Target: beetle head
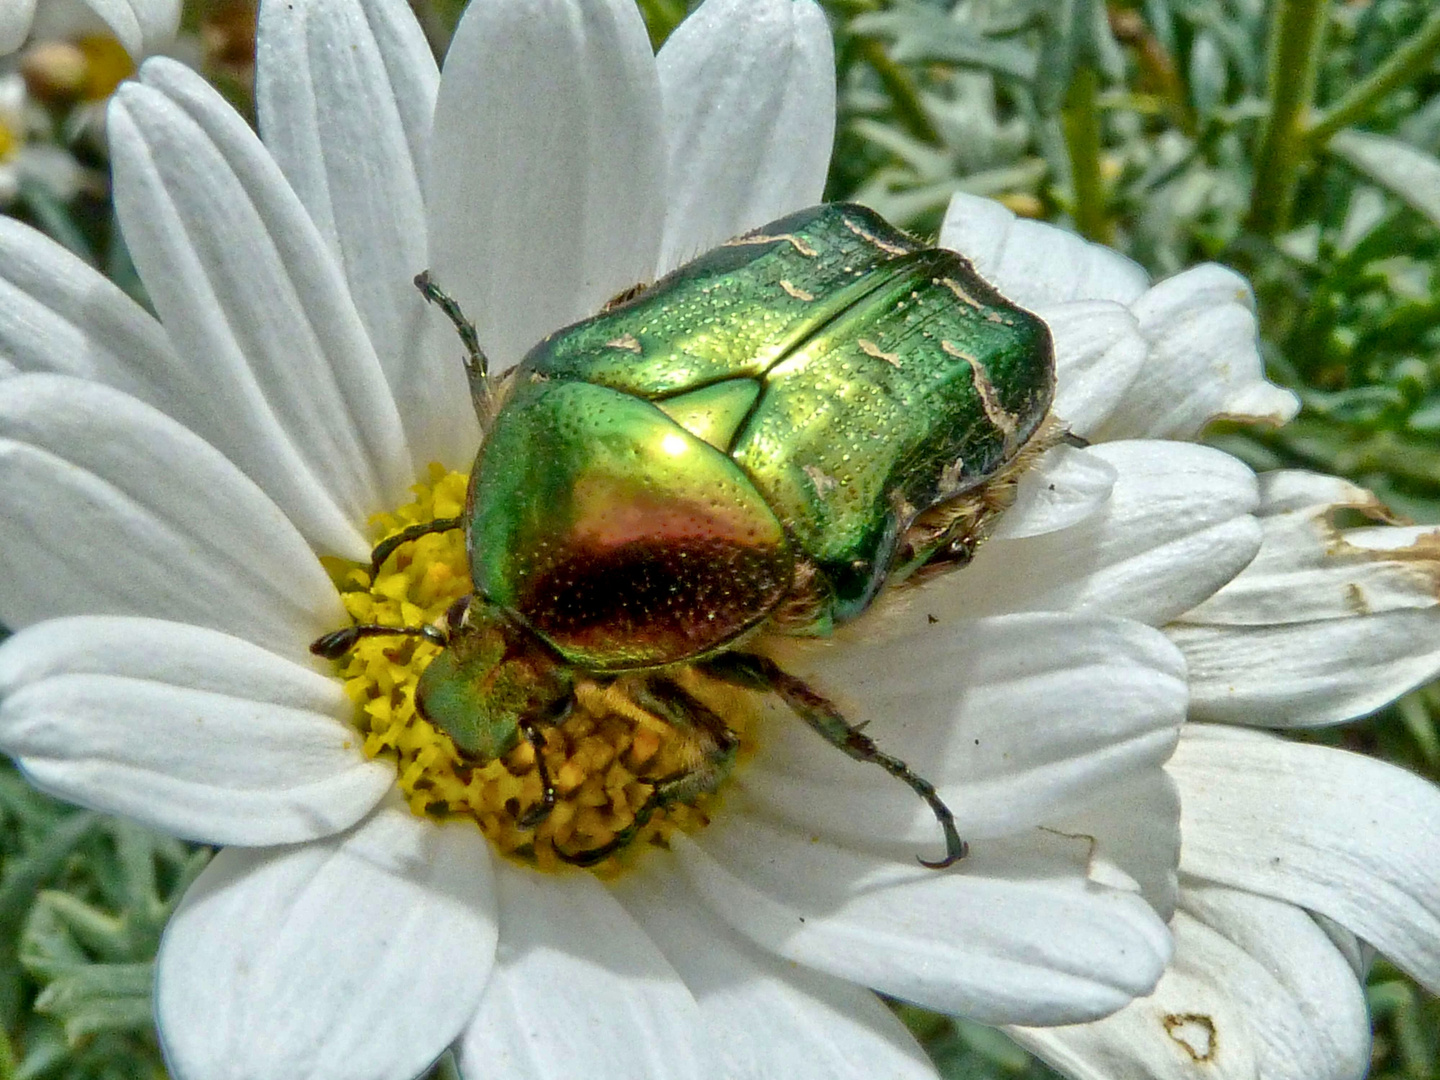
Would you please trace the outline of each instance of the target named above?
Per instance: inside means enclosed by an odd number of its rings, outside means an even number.
[[[416,706],[423,717],[450,736],[462,754],[484,763],[513,750],[522,736],[522,727],[553,724],[567,711],[573,690],[573,675],[560,659],[535,635],[496,608],[480,601],[451,608],[448,645],[421,674],[416,690]]]

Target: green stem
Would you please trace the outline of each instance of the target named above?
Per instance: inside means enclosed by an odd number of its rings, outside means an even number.
[[[1101,136],[1100,115],[1097,103],[1099,76],[1094,66],[1084,65],[1075,70],[1061,115],[1063,131],[1070,161],[1074,196],[1073,214],[1076,226],[1084,236],[1101,243],[1110,243],[1112,233],[1101,167]]]
[[[1440,48],[1440,9],[1437,9],[1410,40],[1305,130],[1304,136],[1311,148],[1319,148],[1336,132],[1364,118],[1373,106],[1390,93],[1424,72]]]
[[[917,89],[906,71],[891,58],[881,42],[866,38],[859,41],[859,50],[866,63],[876,72],[890,98],[901,126],[913,137],[932,145],[940,145],[942,140],[921,103]]]
[[[1256,156],[1255,179],[1248,221],[1249,227],[1263,234],[1276,235],[1287,227],[1294,200],[1299,168],[1307,148],[1301,123],[1313,99],[1320,47],[1328,14],[1328,0],[1276,0],[1270,32],[1269,59],[1270,113]]]

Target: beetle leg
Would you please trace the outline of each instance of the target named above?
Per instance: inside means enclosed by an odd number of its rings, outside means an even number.
[[[517,821],[517,825],[523,829],[533,829],[542,823],[553,811],[556,801],[556,790],[548,770],[544,757],[545,736],[532,720],[524,719],[518,724],[521,732],[534,749],[536,770],[542,786],[542,801],[523,813]]]
[[[464,316],[457,302],[434,283],[427,269],[416,275],[413,282],[426,301],[435,304],[455,326],[466,352],[464,363],[469,387],[478,418],[485,425],[488,410],[485,406],[489,399],[488,361],[480,346],[474,324]]]
[[[372,557],[369,571],[372,584],[376,579],[380,569],[391,554],[401,546],[426,535],[464,528],[464,519],[460,517],[436,519],[410,526],[380,542],[372,551]]]
[[[702,746],[701,764],[654,781],[651,794],[638,810],[632,823],[604,845],[584,851],[569,854],[556,848],[556,856],[565,863],[582,867],[594,866],[630,843],[657,811],[675,802],[691,800],[700,795],[714,790],[732,769],[739,746],[739,739],[720,716],[671,680],[658,678],[648,680],[633,690],[639,703],[678,728],[692,730],[698,735]]]
[[[833,704],[798,678],[786,672],[770,659],[754,654],[726,653],[697,665],[708,674],[746,688],[773,692],[816,732],[854,759],[874,763],[905,783],[928,804],[944,832],[946,856],[938,861],[919,860],[924,867],[942,869],[964,859],[969,847],[956,830],[953,814],[930,782],[919,776],[904,762],[882,751],[857,726],[850,724]]]

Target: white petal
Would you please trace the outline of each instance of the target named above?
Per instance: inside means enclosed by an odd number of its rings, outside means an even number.
[[[1176,870],[1180,851],[1180,800],[1176,785],[1164,768],[1150,768],[1095,792],[1090,802],[1063,818],[1046,821],[1045,827],[1065,835],[1087,837],[1095,842],[1097,855],[1108,860],[1139,885],[1143,896],[1164,920],[1174,913],[1178,890]]]
[[[1280,424],[1294,416],[1300,406],[1297,396],[1266,381],[1259,349],[1253,297],[1244,278],[1223,267],[1207,263],[1157,284],[1132,306],[1150,350],[1148,360],[1129,388],[1121,405],[1096,434],[1106,439],[1150,437],[1194,438],[1211,419],[1224,418]]]
[[[263,1080],[302,1076],[314,1080],[413,1080],[458,1034],[477,1004],[492,964],[497,939],[489,855],[471,824],[438,826],[397,808],[382,810],[348,835],[304,846],[263,851],[222,851],[192,886],[167,928],[157,958],[156,1015],[168,1063],[179,1080]]]
[[[1052,411],[1070,430],[1085,437],[1093,433],[1118,405],[1147,357],[1147,345],[1132,314],[1118,302],[1101,300],[1084,300],[1040,305],[1036,311],[1050,327],[1055,349],[1057,387]]]
[[[1010,1029],[1017,1040],[1077,1080],[1360,1080],[1368,1064],[1369,1024],[1361,987],[1327,936],[1305,912],[1285,904],[1210,886],[1185,890],[1185,909],[1174,918],[1175,956],[1154,994],[1097,1023],[1046,1029]]]
[[[1216,595],[1183,616],[1180,622],[1232,626],[1260,626],[1352,618],[1395,611],[1433,609],[1440,605],[1440,533],[1431,528],[1382,528],[1340,532],[1330,521],[1335,510],[1354,502],[1276,510],[1267,492],[1288,473],[1271,473],[1261,478],[1262,548],[1249,566]]]
[[[348,828],[373,808],[394,782],[393,766],[364,760],[350,717],[354,712],[339,683],[241,640],[203,628],[156,620],[112,617],[80,617],[47,622],[19,632],[0,649],[0,742],[39,787],[62,798],[133,818],[162,831],[200,842],[261,845],[311,840]]]
[[[145,83],[126,83],[111,102],[108,124],[116,177],[116,210],[147,288],[177,349],[208,374],[207,420],[195,427],[261,484],[318,549],[362,558],[369,548],[355,526],[376,510],[398,499],[414,478],[394,402],[337,266],[280,172],[248,127],[199,76],[171,60],[151,60],[141,73]]]
[[[1371,712],[1440,671],[1440,539],[1433,529],[1384,527],[1340,532],[1331,524],[1331,514],[1343,506],[1378,512],[1373,495],[1343,482],[1293,471],[1268,474],[1261,482],[1264,541],[1255,561],[1215,595],[1166,629],[1189,658],[1192,678],[1192,714],[1195,718],[1270,725],[1311,725],[1338,722]]]
[[[102,385],[55,375],[20,375],[7,380],[0,404],[0,497],[8,510],[0,522],[0,619],[13,628],[58,615],[96,613],[144,615],[209,626],[252,640],[283,654],[304,657],[309,640],[346,620],[333,586],[299,534],[263,493],[210,445],[154,409]]]
[[[0,217],[0,357],[23,371],[56,372],[106,383],[182,419],[184,399],[202,392],[190,366],[181,363],[158,321],[107,279],[69,251],[29,226],[8,217]]]
[[[799,655],[785,666],[836,701],[851,723],[861,723],[882,750],[907,762],[937,787],[967,838],[1002,836],[1074,810],[1107,784],[1161,763],[1170,755],[1185,708],[1184,664],[1158,631],[1126,620],[1049,614],[1022,614],[930,627],[927,631],[879,644],[853,644]],[[775,711],[758,737],[764,750],[738,780],[768,811],[822,835],[895,846],[902,857],[918,844],[932,846],[940,834],[926,803],[875,764],[852,760],[786,712]]]
[[[29,32],[34,13],[36,0],[9,0],[5,5],[0,5],[0,56],[15,51],[23,44]]]
[[[1191,677],[1193,719],[1274,727],[1308,727],[1343,722],[1375,711],[1410,689],[1440,675],[1440,615],[1433,611],[1397,611],[1370,617],[1264,627],[1173,625],[1165,631],[1186,657]]]
[[[921,630],[932,618],[941,621],[1018,610],[1067,610],[1118,615],[1160,625],[1196,605],[1237,574],[1254,556],[1260,544],[1260,527],[1251,516],[1257,501],[1254,474],[1235,458],[1210,448],[1166,442],[1132,441],[1093,446],[1086,451],[1112,465],[1118,474],[1108,504],[1069,529],[1020,540],[997,540],[982,547],[969,567],[936,577],[918,589],[906,607],[893,618],[893,629]]]
[[[1055,226],[1019,218],[998,202],[959,192],[951,198],[940,233],[939,244],[968,256],[978,272],[1011,299],[1026,307],[1075,300],[1107,300],[1128,304],[1139,297],[1148,286],[1148,276],[1140,266],[1109,248],[1088,241]]]
[[[1187,724],[1169,770],[1180,786],[1182,801],[1182,872],[1280,899],[1320,912],[1369,942],[1431,989],[1440,988],[1440,788],[1388,763],[1326,747],[1300,744],[1253,732],[1211,725]]]
[[[698,1009],[689,991],[645,932],[591,874],[544,875],[502,864],[496,869],[501,933],[494,970],[479,1009],[459,1043],[459,1062],[463,1076],[478,1078],[502,1076],[509,1080],[544,1080],[562,1076],[593,1077],[599,1080],[681,1080],[702,1075],[701,1063],[709,1058]]]
[[[87,5],[101,17],[133,57],[139,58],[167,43],[174,36],[180,22],[181,0],[86,0]]]
[[[669,149],[669,195],[664,240],[656,273],[660,275],[735,235],[821,201],[832,146],[835,118],[835,85],[832,35],[821,9],[810,0],[707,0],[670,35],[657,58]]]
[[[934,1080],[935,1070],[906,1028],[869,990],[781,960],[752,946],[715,916],[686,883],[670,857],[655,853],[638,872],[628,873],[615,884],[618,895],[679,972],[698,1001],[716,1060],[715,1074],[740,1080],[761,1080],[779,1075],[791,1080]]]
[[[430,311],[411,280],[428,265],[423,174],[439,75],[429,47],[408,5],[398,0],[305,0],[262,6],[258,35],[256,101],[262,136],[338,262],[396,400],[415,462],[440,460],[453,467],[467,467],[479,440],[454,333],[438,312]]]
[[[1017,539],[1045,534],[1066,528],[1099,511],[1110,497],[1117,475],[1115,468],[1102,457],[1087,450],[1062,445],[1050,448],[1020,479],[1014,504],[1008,509],[991,535],[995,538]]]
[[[664,221],[665,151],[658,77],[642,19],[631,0],[481,0],[466,9],[447,54],[435,115],[428,191],[431,263],[438,283],[455,297],[478,328],[481,341],[497,369],[512,365],[545,334],[596,311],[611,295],[653,276]]]
[[[740,933],[782,957],[933,1009],[965,1015],[987,1022],[1064,1023],[1106,1015],[1153,988],[1170,954],[1169,934],[1149,906],[1135,893],[1106,887],[1087,877],[1088,843],[1036,832],[1030,844],[984,842],[960,866],[945,873],[836,848],[812,838],[738,815],[690,840],[672,840],[688,879],[711,909]]]

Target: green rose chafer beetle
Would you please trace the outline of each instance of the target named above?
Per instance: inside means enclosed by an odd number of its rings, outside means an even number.
[[[867,610],[878,593],[922,570],[964,564],[1008,499],[1027,459],[1050,441],[1046,422],[1054,390],[1054,353],[1046,324],[1001,296],[957,253],[921,245],[860,205],[831,204],[800,211],[738,238],[542,340],[507,374],[490,377],[472,327],[424,274],[416,284],[445,309],[466,340],[471,387],[484,430],[463,515],[408,528],[375,548],[371,576],[398,546],[429,532],[463,528],[474,590],[433,627],[350,626],[317,640],[312,651],[334,659],[370,634],[420,634],[445,647],[418,679],[416,707],[471,760],[490,762],[526,739],[537,747],[571,705],[576,677],[627,678],[636,703],[693,735],[702,750],[695,768],[658,780],[634,825],[602,847],[560,857],[591,866],[621,847],[659,807],[715,789],[733,765],[738,741],[723,719],[679,685],[673,674],[684,664],[722,681],[774,693],[830,743],[893,774],[927,801],[945,833],[945,867],[966,854],[951,814],[932,786],[846,721],[829,700],[746,644],[763,634],[818,637]],[[544,797],[519,823],[532,828],[553,808],[556,794],[537,752]]]

